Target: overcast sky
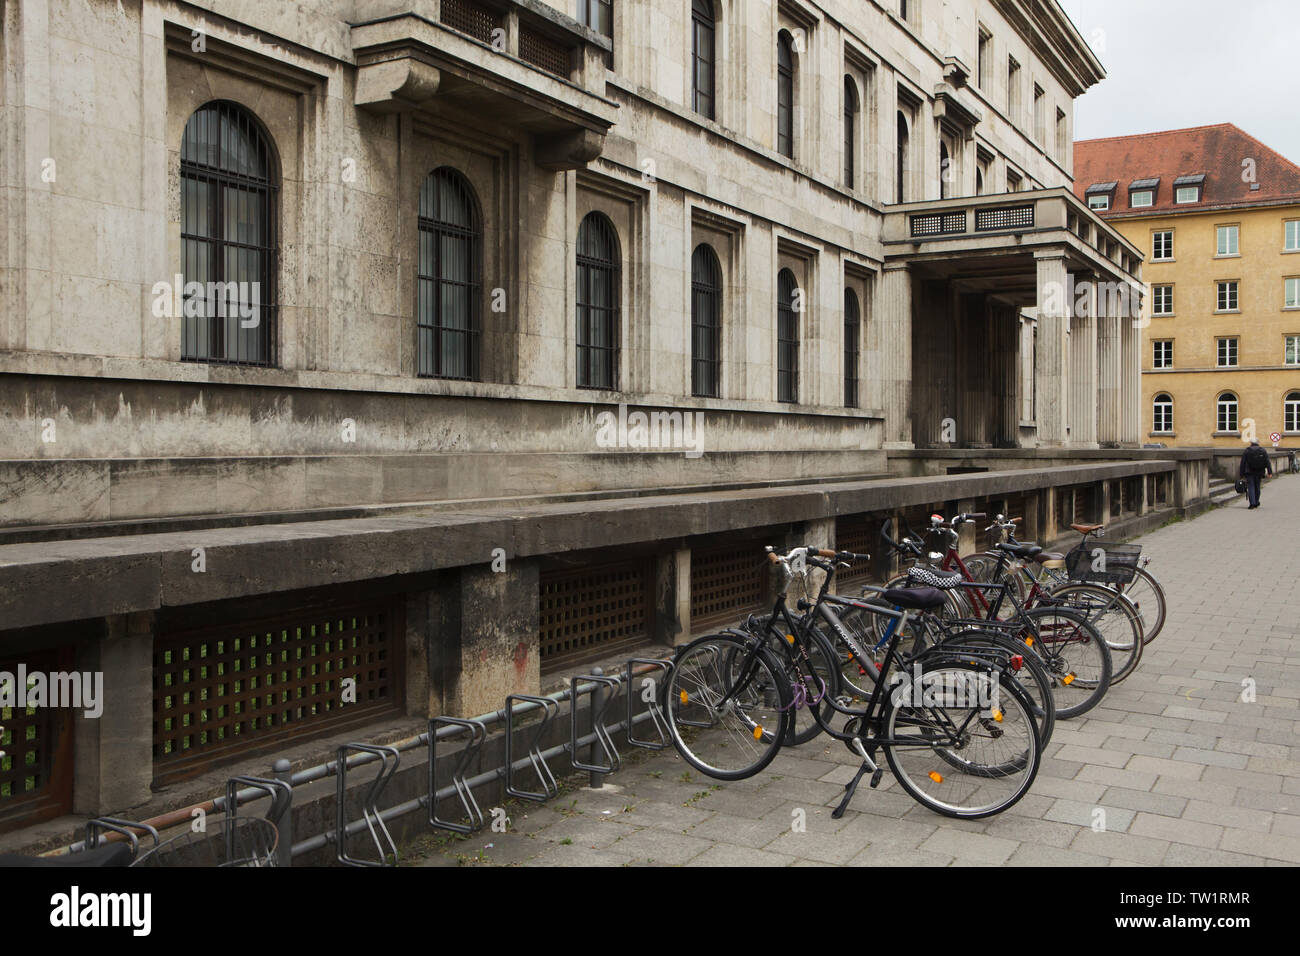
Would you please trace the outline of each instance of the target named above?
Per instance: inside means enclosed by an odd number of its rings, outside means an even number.
[[[1300,3],[1291,0],[1083,0],[1059,0],[1104,66],[1108,77],[1076,101],[1075,139],[1086,139],[1231,122],[1294,162],[1300,162],[1300,103],[1295,82],[1300,34]]]

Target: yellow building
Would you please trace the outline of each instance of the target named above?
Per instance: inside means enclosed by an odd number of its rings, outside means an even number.
[[[1198,446],[1241,447],[1254,436],[1267,448],[1276,433],[1284,446],[1289,436],[1300,436],[1300,168],[1231,124],[1076,142],[1075,189],[1089,206],[1146,254],[1143,270],[1149,323],[1143,330],[1143,441],[1177,447]]]

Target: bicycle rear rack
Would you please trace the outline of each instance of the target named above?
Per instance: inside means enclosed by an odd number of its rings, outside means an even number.
[[[337,861],[346,865],[360,867],[383,866],[396,866],[398,859],[397,847],[384,822],[377,806],[378,799],[397,769],[401,757],[394,747],[353,743],[338,746],[336,772],[337,784],[335,841]],[[361,810],[362,816],[378,854],[378,860],[367,860],[350,856],[347,852],[347,829],[346,796],[349,751],[368,753],[378,757],[380,762],[378,773],[363,798]],[[389,865],[386,861],[387,854],[391,854],[393,862]]]
[[[634,734],[634,699],[637,695],[633,691],[633,669],[635,665],[651,665],[662,671],[665,677],[671,670],[673,662],[656,659],[634,659],[628,659],[625,678],[627,711],[626,732],[626,740],[630,745],[656,751],[665,749],[670,743],[670,736],[666,721],[658,701],[658,688],[655,684],[655,678],[647,676],[643,678],[643,687],[648,680],[653,692],[647,701],[647,710],[653,727],[658,736],[659,740],[638,738]]]
[[[571,721],[570,756],[573,769],[603,774],[615,773],[621,766],[621,760],[611,735],[602,721],[613,696],[600,694],[602,687],[615,691],[620,683],[617,678],[594,675],[579,675],[571,678],[570,711]],[[580,761],[578,754],[578,711],[577,702],[581,693],[579,681],[589,681],[596,685],[585,691],[592,694],[591,713],[592,731],[595,741],[604,752],[606,764],[587,763]]]
[[[543,755],[541,744],[547,729],[560,710],[559,702],[550,698],[519,694],[507,696],[504,709],[505,729],[505,790],[508,795],[537,802],[542,802],[558,794],[558,785]],[[536,704],[542,709],[542,716],[528,747],[528,759],[542,787],[542,792],[527,791],[514,786],[513,750],[514,738],[514,704],[515,700]]]
[[[484,817],[465,776],[466,770],[478,755],[487,736],[486,725],[480,720],[438,716],[430,720],[428,728],[428,804],[430,825],[462,834],[475,832],[484,826]],[[439,725],[460,727],[469,733],[469,739],[459,758],[452,775],[452,783],[469,820],[469,825],[439,819],[437,815],[436,757],[437,741],[437,729]]]

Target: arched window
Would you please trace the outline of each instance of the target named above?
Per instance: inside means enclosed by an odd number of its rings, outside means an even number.
[[[691,302],[692,324],[692,395],[706,397],[720,397],[722,277],[721,270],[716,254],[708,244],[699,244],[692,255],[692,297]]]
[[[906,201],[906,192],[905,188],[908,146],[908,125],[904,115],[901,111],[897,113],[896,175],[896,201],[901,203]]]
[[[856,84],[851,76],[845,75],[844,80],[844,181],[847,188],[851,189],[855,188],[857,141],[857,115],[859,111],[859,101]]]
[[[797,283],[794,274],[788,269],[783,269],[778,273],[777,329],[778,402],[794,403],[798,401],[799,317],[800,306]]]
[[[185,127],[180,151],[182,269],[185,293],[182,320],[182,358],[186,360],[268,366],[275,364],[277,247],[276,215],[278,186],[277,164],[269,136],[249,111],[235,103],[222,100],[203,105],[190,118]],[[202,284],[196,295],[192,283]]]
[[[788,31],[783,30],[778,34],[777,47],[777,147],[779,153],[789,158],[794,159],[794,54],[792,37]]]
[[[420,376],[468,380],[477,380],[479,364],[481,277],[481,222],[477,200],[468,181],[453,168],[441,167],[428,174],[420,189],[418,218],[419,252],[417,266],[417,372]]]
[[[713,0],[692,0],[692,63],[693,109],[698,113],[711,119],[715,118],[716,21]]]
[[[620,258],[616,232],[610,220],[601,213],[591,212],[583,219],[578,230],[576,269],[576,302],[577,384],[579,388],[616,390],[618,386],[619,335],[620,329]]]
[[[1284,401],[1284,432],[1300,432],[1300,390],[1286,394]]]
[[[1160,434],[1173,433],[1173,404],[1171,396],[1166,393],[1159,393],[1153,398],[1153,425],[1152,432]]]
[[[1234,432],[1238,430],[1238,404],[1237,397],[1232,392],[1224,392],[1217,397],[1217,432]]]
[[[940,142],[940,198],[948,198],[951,194],[950,184],[952,175],[950,155],[946,143]]]
[[[857,408],[859,403],[858,394],[858,374],[861,332],[861,319],[858,299],[853,289],[845,289],[844,325],[844,405],[849,408]]]

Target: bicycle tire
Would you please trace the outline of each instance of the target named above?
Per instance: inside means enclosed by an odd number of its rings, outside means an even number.
[[[1110,651],[1112,659],[1111,687],[1118,684],[1135,671],[1141,657],[1144,641],[1141,616],[1126,597],[1117,589],[1095,584],[1072,582],[1050,591],[1050,599],[1054,602],[1060,601],[1084,614],[1102,636]]]
[[[1109,648],[1099,632],[1082,614],[1063,606],[1052,605],[1035,607],[1021,613],[1025,628],[1019,635],[1034,651],[1053,680],[1057,719],[1068,719],[1081,715],[1097,706],[1111,686],[1113,663]]]
[[[1021,687],[999,675],[998,716],[986,718],[970,705],[923,707],[890,697],[881,720],[887,740],[914,739],[916,744],[881,744],[891,770],[903,789],[920,804],[937,813],[954,818],[977,819],[1003,812],[1020,800],[1032,785],[1042,759],[1036,725]],[[969,728],[978,725],[985,730],[971,732],[972,739],[1000,739],[1010,729],[1015,733],[1004,749],[1010,757],[963,761],[956,753],[966,753],[969,742],[956,745],[945,742],[950,735],[945,727]],[[933,678],[948,673],[997,673],[988,669],[950,662],[936,662],[928,672]],[[974,772],[954,771],[953,759],[963,762]],[[996,782],[1005,781],[1000,793],[995,792]],[[1004,773],[995,772],[998,766],[1013,768]],[[989,728],[985,725],[995,719],[999,727]],[[992,732],[1000,729],[1002,733],[995,737]],[[924,757],[928,749],[933,759]]]
[[[1139,566],[1132,582],[1123,589],[1122,593],[1132,601],[1142,618],[1143,626],[1143,644],[1150,644],[1161,631],[1166,621],[1167,603],[1163,587],[1151,573]],[[1152,596],[1149,601],[1142,597],[1144,587],[1148,589]]]
[[[759,642],[758,638],[723,633],[703,636],[682,647],[675,656],[672,669],[664,685],[663,709],[675,749],[686,762],[704,775],[723,780],[740,780],[757,774],[771,762],[787,737],[792,699],[784,669]],[[717,761],[719,752],[730,748],[737,766],[725,767],[709,762],[706,755]],[[744,688],[719,712],[715,704],[731,694],[738,684]],[[752,670],[745,667],[745,660],[753,660]]]
[[[808,692],[821,695],[820,707],[823,720],[828,726],[836,714],[832,702],[841,695],[842,683],[838,657],[831,642],[814,628],[809,628],[805,636],[811,645],[808,665],[821,684],[818,688],[809,688]],[[789,724],[784,746],[800,746],[816,738],[824,731],[810,707],[791,707]],[[782,664],[790,685],[798,683],[792,656],[795,651],[783,638],[780,632],[768,622],[764,636],[770,655]]]

